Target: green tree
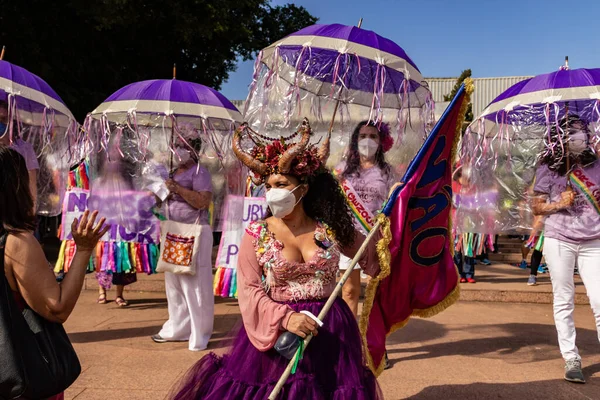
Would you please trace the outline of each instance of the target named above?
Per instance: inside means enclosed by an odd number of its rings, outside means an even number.
[[[461,74],[458,78],[452,90],[448,95],[444,95],[444,101],[451,101],[454,97],[458,91],[464,80],[471,77],[471,69],[466,69],[468,70],[463,70]],[[468,123],[472,122],[473,118],[472,103],[468,103],[465,119],[465,124],[468,125]]]
[[[0,45],[7,45],[6,60],[23,67],[43,78],[62,98],[74,114],[80,120],[113,92],[127,84],[144,79],[170,78],[173,63],[177,63],[177,78],[200,83],[218,89],[236,67],[237,59],[250,60],[260,49],[285,36],[317,21],[305,8],[294,5],[270,6],[270,0],[65,0],[58,1],[36,0],[0,0]]]

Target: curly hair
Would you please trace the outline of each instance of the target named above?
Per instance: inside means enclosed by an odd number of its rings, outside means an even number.
[[[550,170],[555,172],[562,176],[568,174],[567,167],[568,164],[573,165],[579,163],[584,166],[591,164],[597,160],[598,156],[592,149],[588,148],[580,154],[575,155],[571,153],[568,154],[569,164],[567,161],[567,157],[564,153],[564,147],[560,145],[561,141],[564,143],[568,135],[564,132],[575,123],[581,123],[587,126],[577,115],[569,115],[568,122],[566,117],[561,119],[560,124],[560,132],[555,125],[550,128],[550,135],[544,139],[546,149],[540,157],[539,163],[543,165],[547,165]],[[589,134],[588,141],[589,143]]]
[[[35,230],[35,215],[33,209],[34,205],[29,186],[29,174],[26,165],[25,159],[16,151],[6,146],[0,145],[0,170],[3,172],[0,175],[0,187],[2,187],[2,193],[0,196],[0,230],[12,234],[20,232],[31,231]]]
[[[375,162],[377,165],[384,173],[389,175],[391,172],[391,166],[385,161],[384,152],[381,139],[382,139],[382,133],[375,122],[371,121],[361,121],[355,128],[351,137],[349,148],[349,152],[345,168],[341,175],[346,179],[353,175],[360,176],[360,155],[358,151],[358,141],[360,129],[365,126],[371,126],[377,128],[380,138],[380,143],[375,156]]]
[[[319,169],[317,173],[309,177],[300,177],[292,175],[302,184],[307,184],[309,188],[302,202],[303,208],[306,215],[314,220],[321,221],[328,225],[335,235],[335,239],[341,247],[346,247],[351,246],[354,242],[355,237],[354,218],[351,213],[346,199],[339,185],[338,180],[334,177],[330,171],[323,167]],[[265,218],[273,215],[268,207]]]
[[[309,185],[309,189],[303,200],[303,207],[306,214],[313,219],[322,221],[328,225],[334,233],[336,241],[343,247],[351,246],[354,242],[355,234],[354,221],[349,208],[345,197],[335,177],[328,170],[322,170],[322,172],[308,178],[305,182]]]

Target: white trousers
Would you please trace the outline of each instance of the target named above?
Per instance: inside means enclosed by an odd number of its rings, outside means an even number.
[[[564,360],[581,359],[576,344],[576,332],[573,314],[574,310],[575,287],[574,280],[574,267],[578,266],[580,276],[585,286],[592,310],[595,318],[599,341],[600,341],[600,240],[597,240],[575,244],[546,237],[543,252],[547,263],[551,278],[553,290],[553,303],[555,324],[557,331],[560,350]]]
[[[168,304],[169,320],[165,322],[159,334],[163,339],[178,341],[189,341],[189,351],[200,351],[206,349],[213,331],[214,313],[213,279],[211,266],[212,232],[207,230],[207,235],[202,235],[200,248],[198,254],[196,273],[194,276],[176,274],[165,272],[165,285]]]

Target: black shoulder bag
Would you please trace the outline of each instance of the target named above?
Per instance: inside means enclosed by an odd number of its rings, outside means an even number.
[[[58,323],[47,321],[27,306],[22,312],[17,304],[4,272],[4,263],[6,234],[0,237],[0,267],[2,274],[0,281],[0,399],[14,399],[22,396],[28,399],[43,399],[61,393],[75,381],[81,372],[81,367],[76,353],[62,325]]]

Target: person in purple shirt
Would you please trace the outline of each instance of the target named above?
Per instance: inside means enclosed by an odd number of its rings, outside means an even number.
[[[207,227],[201,235],[196,265],[196,274],[192,276],[165,272],[165,282],[168,305],[169,319],[163,326],[160,332],[151,338],[159,344],[170,341],[188,341],[188,348],[192,351],[200,351],[206,349],[213,330],[214,308],[214,300],[212,286],[212,254],[213,238],[209,223],[209,209],[212,199],[212,189],[211,176],[207,169],[199,164],[198,158],[202,145],[201,139],[189,139],[186,144],[180,141],[176,144],[174,160],[178,165],[172,175],[165,183],[170,193],[166,200],[166,217],[170,220],[190,224],[201,224]]]
[[[581,359],[575,342],[576,336],[573,314],[575,293],[574,270],[577,265],[593,311],[600,339],[600,164],[597,155],[590,145],[590,137],[587,125],[575,115],[571,115],[568,119],[562,118],[559,131],[553,126],[546,142],[546,151],[542,156],[536,175],[532,205],[534,214],[545,216],[545,230],[544,253],[552,281],[554,317],[558,335],[559,347],[565,363],[565,379],[570,382],[585,383],[581,367]]]
[[[39,168],[39,164],[37,156],[31,144],[26,142],[16,135],[12,138],[12,144],[8,130],[9,119],[8,104],[4,101],[0,101],[0,144],[8,146],[18,152],[24,157],[29,175],[29,186],[33,198],[34,210],[36,210],[37,198],[37,175]]]
[[[374,216],[382,207],[388,196],[389,190],[397,181],[396,176],[392,168],[385,160],[384,153],[390,149],[393,141],[389,133],[389,126],[383,123],[378,127],[374,122],[364,121],[358,124],[352,134],[346,159],[335,168],[336,174],[341,180],[347,182],[359,198],[362,205]],[[344,286],[342,296],[354,313],[358,314],[358,301],[361,289],[360,278],[360,269],[357,265],[354,271]],[[343,256],[340,261],[340,270],[347,270],[351,260]],[[355,225],[359,230],[363,229],[355,218]]]

